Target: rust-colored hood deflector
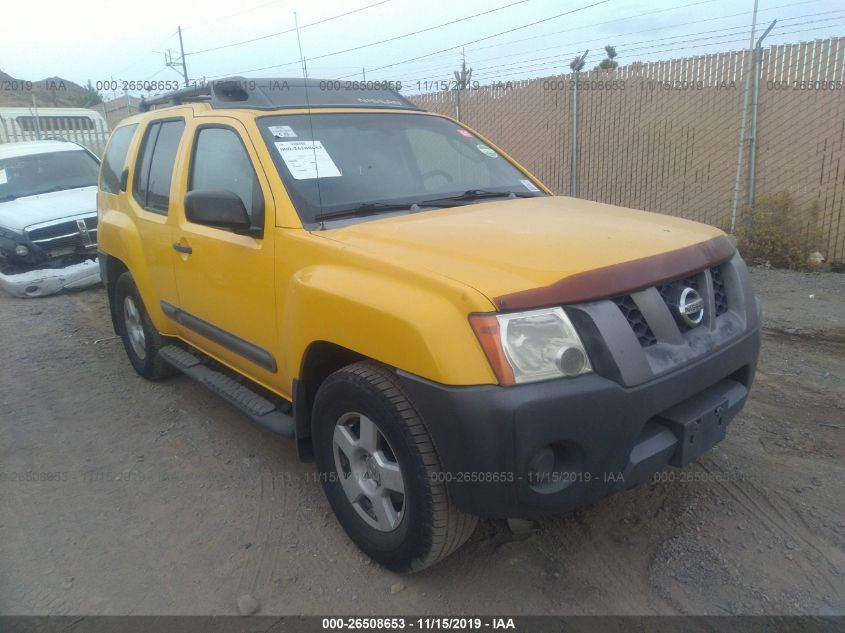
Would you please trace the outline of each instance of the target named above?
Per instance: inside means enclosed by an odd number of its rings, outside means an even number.
[[[499,310],[516,310],[536,308],[554,305],[571,304],[609,298],[679,278],[723,262],[731,258],[735,252],[735,241],[727,236],[722,235],[703,242],[672,251],[579,273],[562,279],[547,286],[525,290],[497,297],[493,301]]]

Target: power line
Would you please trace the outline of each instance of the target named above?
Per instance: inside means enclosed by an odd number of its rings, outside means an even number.
[[[542,69],[551,71],[560,68],[568,68],[568,61],[563,61],[558,64],[550,65],[546,64],[510,69],[503,74],[499,72],[490,72],[479,75],[480,78],[487,78],[495,76],[501,79],[513,75]],[[709,44],[697,43],[692,45],[651,50],[648,54],[654,54],[679,51],[711,45]],[[778,32],[777,35],[788,35],[818,30],[818,26],[795,30]],[[674,44],[687,44],[691,42],[698,42],[703,39],[708,40],[720,38],[733,37],[734,33],[706,38],[695,38]],[[617,47],[627,52],[645,51],[660,46],[649,46],[634,48],[627,48],[624,44]],[[711,44],[728,44],[745,42],[746,38],[716,41]],[[838,27],[844,23],[830,23],[830,27]],[[598,60],[599,56],[592,56],[593,61]],[[818,20],[814,22],[830,22],[827,20]]]
[[[620,21],[633,19],[646,16],[655,13],[659,13],[667,10],[662,9],[651,12],[644,13],[585,26],[556,32],[553,34],[558,34],[571,31],[577,31],[592,27],[600,26]],[[498,59],[513,58],[533,52],[538,52],[558,48],[553,46],[533,49],[513,54],[500,55],[472,60],[476,64],[480,62],[491,61]],[[702,19],[674,25],[669,28],[676,28],[688,26],[750,14],[750,11],[727,15]],[[641,33],[666,30],[667,27],[653,27],[653,28],[637,30],[611,36],[605,39],[605,41],[619,37]],[[447,63],[420,69],[415,69],[414,72],[419,73],[433,72],[446,69],[451,69],[453,62]],[[819,0],[804,0],[803,2],[781,5],[763,10],[759,12],[775,10],[786,7],[793,7],[802,4],[817,2]],[[599,40],[591,39],[578,42],[568,42],[566,46],[585,43],[594,44]],[[691,6],[711,2],[717,0],[704,0],[704,2],[698,2],[682,6]],[[828,15],[830,12],[821,12],[823,13],[809,14],[800,17],[809,17],[817,15]],[[486,46],[469,50],[482,50],[491,46]],[[524,40],[512,40],[510,43],[517,43]],[[687,35],[683,34],[673,37],[683,37]],[[785,20],[797,19],[799,18],[785,18]],[[728,28],[744,28],[742,27],[725,27]],[[566,54],[575,54],[575,52]]]
[[[528,0],[517,0],[517,1],[475,14],[430,27],[370,43],[310,58],[313,61],[332,56],[394,41],[434,30],[486,15],[530,1]]]
[[[530,1],[528,0],[518,0],[514,2],[481,12],[437,25],[385,39],[309,58],[309,61],[313,61],[382,44],[427,32],[462,22],[489,14],[520,4]],[[216,77],[232,75],[239,75],[245,73],[267,70],[291,65],[300,63],[296,61],[264,67],[238,71],[224,75],[217,75]],[[604,2],[610,1],[608,0],[601,0]]]
[[[527,28],[594,7],[611,1],[609,0],[599,0],[599,1],[559,14],[543,19],[532,22],[524,25],[503,31],[470,41],[413,58],[408,59],[371,69],[371,71],[376,71],[385,69],[426,58],[443,52],[457,49],[467,45],[497,37],[504,34]]]
[[[526,41],[532,41],[543,38],[561,34],[614,23],[617,22],[645,17],[667,12],[674,11],[704,4],[709,4],[720,0],[699,0],[691,3],[661,9],[657,9],[629,16],[586,25],[579,27],[574,27],[540,35],[486,45],[481,47],[470,49],[470,52]],[[807,1],[819,1],[817,0],[804,0]]]
[[[660,44],[653,46],[636,47],[643,43],[650,45],[656,42],[665,42],[669,44],[675,44],[728,37],[733,37],[733,33],[721,33],[724,31],[733,31],[747,28],[747,24],[738,26],[676,35],[663,38],[624,43],[615,45],[615,47],[627,53],[662,46],[666,44]],[[554,55],[520,60],[512,62],[481,67],[475,67],[476,73],[488,71],[483,76],[490,76],[491,71],[500,71],[533,69],[546,67],[547,63],[554,60],[563,59],[568,63],[572,55],[579,53],[581,46],[576,50],[558,53]],[[808,14],[783,19],[782,22],[801,20],[822,15],[829,17],[834,13],[841,13],[845,10]],[[824,19],[818,19],[787,25],[781,24],[781,30],[785,26],[800,26],[828,21]],[[573,46],[580,45],[596,45],[598,38],[569,43]],[[635,31],[613,35],[606,39],[616,40],[616,38],[643,32],[645,31]],[[407,80],[412,82],[426,78],[424,75]],[[689,39],[699,35],[710,35],[703,38]],[[668,42],[668,40],[677,40],[681,38],[687,38],[679,42]],[[714,33],[720,33],[720,35],[711,35]],[[530,62],[545,62],[540,64]]]
[[[553,55],[526,59],[521,59],[511,62],[478,68],[477,70],[484,70],[492,68],[501,68],[533,62],[555,59],[562,57],[570,57],[580,52],[580,48],[578,51],[564,52]],[[691,34],[683,34],[648,40],[650,42],[681,38],[695,35],[747,28],[743,26],[727,27]],[[558,47],[547,47],[540,49],[536,49],[515,55],[505,55],[473,60],[474,65],[481,62],[507,58],[514,58],[524,54],[546,50]],[[603,41],[613,41],[619,37],[653,31],[657,29],[643,29],[645,30],[627,32],[603,38]],[[596,38],[566,43],[572,46],[583,44],[595,45],[600,39]],[[442,66],[425,69],[418,72],[431,72],[446,67]],[[696,24],[707,20],[703,20],[678,26]],[[622,46],[617,44],[615,48]]]
[[[142,56],[138,56],[134,61],[127,65],[122,69],[118,72],[113,74],[113,76],[119,76],[127,70],[138,64],[141,60]],[[164,39],[154,48],[160,48],[162,44],[164,44],[177,35],[177,31],[174,31]],[[157,52],[152,50],[148,52]],[[144,53],[145,57],[148,53]]]
[[[630,20],[668,11],[672,11],[693,6],[715,2],[719,0],[700,0],[700,1],[665,9],[660,9],[624,17],[558,31],[541,35],[496,43],[468,49],[470,52],[500,47],[510,44],[552,36],[573,31],[581,31],[585,29],[614,23],[619,21]],[[423,72],[447,68],[451,69],[453,62],[417,70]],[[444,49],[444,52],[433,54],[425,57],[446,56],[450,54],[451,49]],[[475,61],[485,61],[513,56],[508,54],[487,58]],[[556,47],[546,47],[541,49],[532,49],[536,51],[551,49]],[[675,26],[683,26],[698,23],[697,21]],[[717,18],[710,18],[707,20],[722,19],[727,16],[721,16]],[[660,30],[663,26],[656,29],[649,29],[642,31]],[[804,2],[816,2],[819,0],[804,0]],[[459,45],[463,49],[463,45]]]
[[[205,28],[211,24],[215,24],[221,21],[240,15],[255,11],[264,7],[282,2],[285,0],[270,0],[270,1],[248,7],[232,13],[219,16],[213,19],[209,20],[183,28],[183,31],[201,29]]]
[[[186,53],[186,55],[197,55],[209,52],[225,49],[268,39],[274,37],[295,32],[296,28],[291,28],[286,30],[235,42]],[[375,3],[313,22],[299,26],[300,30],[306,28],[332,21],[350,15],[390,2],[392,0],[381,0]],[[232,74],[240,74],[238,73],[229,73]]]

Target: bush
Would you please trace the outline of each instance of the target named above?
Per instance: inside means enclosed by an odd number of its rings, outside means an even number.
[[[738,222],[736,233],[738,247],[744,258],[750,263],[770,265],[774,267],[802,270],[818,270],[820,263],[811,260],[811,254],[821,250],[822,238],[817,226],[819,211],[815,201],[808,209],[801,209],[789,192],[784,191],[773,195],[762,196],[752,205],[744,208]]]

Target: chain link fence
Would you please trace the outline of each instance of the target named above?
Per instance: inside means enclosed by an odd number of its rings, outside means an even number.
[[[517,82],[501,82],[475,89],[430,93],[411,97],[421,108],[453,116],[491,139],[559,195],[573,195],[571,174],[573,129],[576,141],[575,196],[596,201],[671,214],[729,229],[735,189],[742,117],[747,117],[737,196],[740,212],[749,195],[748,168],[752,135],[756,142],[755,197],[787,190],[823,237],[823,253],[830,262],[845,262],[845,58],[845,37],[765,48],[760,61],[756,129],[751,123],[752,103],[744,110],[746,78],[751,76],[751,51],[730,52],[666,61],[634,64],[611,71],[592,71]],[[577,94],[577,115],[573,123],[571,105]],[[808,212],[815,204],[818,214]]]

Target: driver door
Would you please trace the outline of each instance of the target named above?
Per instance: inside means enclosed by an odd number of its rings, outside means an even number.
[[[204,118],[195,120],[186,132],[192,145],[183,166],[181,193],[173,247],[176,252],[174,267],[179,300],[179,306],[164,307],[179,324],[183,337],[198,348],[259,382],[272,387],[278,380],[278,361],[274,273],[274,207],[269,186],[249,137],[241,124],[232,118]],[[231,230],[192,223],[185,218],[184,193],[195,190],[228,190],[239,196],[250,216],[253,228],[250,234],[239,234]]]

